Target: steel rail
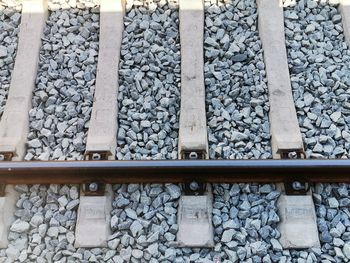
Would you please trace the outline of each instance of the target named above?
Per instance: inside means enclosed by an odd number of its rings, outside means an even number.
[[[323,159],[325,160],[186,160],[142,161],[58,161],[36,162],[0,162],[0,184],[47,184],[52,183],[73,184],[93,182],[106,183],[186,183],[194,180],[199,182],[218,183],[247,182],[289,182],[293,181],[308,182],[339,182],[350,183],[350,160],[332,159],[334,160]]]

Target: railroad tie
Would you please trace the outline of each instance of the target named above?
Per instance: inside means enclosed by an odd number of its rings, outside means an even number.
[[[28,113],[31,107],[32,93],[34,89],[36,75],[38,67],[39,57],[39,53],[41,45],[41,38],[43,34],[44,26],[48,15],[47,4],[47,0],[23,0],[22,13],[17,54],[9,91],[8,98],[0,124],[0,154],[15,161],[23,160],[26,147],[27,136],[29,128],[29,119]],[[28,49],[30,46],[30,52]]]
[[[350,0],[340,0],[338,14],[334,4],[311,0],[292,2],[277,0],[232,1],[228,0],[179,0],[179,9],[177,0],[91,0],[86,7],[83,0],[52,2],[42,44],[40,40],[47,15],[46,0],[23,0],[22,21],[16,62],[7,103],[0,126],[0,249],[0,262],[52,261],[57,262],[89,261],[122,262],[234,262],[311,261],[350,262],[350,175],[350,128],[347,80],[348,48],[343,39],[350,43]],[[0,30],[5,27],[5,38],[0,31],[0,80],[12,66],[15,33],[14,20],[20,21],[16,12],[4,9],[0,0],[0,19],[9,17],[10,23],[0,21]],[[58,111],[47,115],[45,103],[35,92],[42,85],[49,89],[56,79],[61,83],[54,92],[50,105]],[[57,57],[58,53],[78,63],[73,68]],[[84,68],[85,53],[92,53],[90,69]],[[90,91],[84,98],[67,94],[78,90]],[[0,82],[0,107],[8,87]],[[58,115],[73,111],[61,127]],[[77,129],[69,129],[77,123],[75,113],[85,116]],[[58,69],[51,78],[46,76],[52,64]],[[75,141],[70,139],[83,128],[85,132]],[[317,71],[323,71],[327,78],[323,83]],[[248,92],[259,94],[259,100],[254,96],[245,96]],[[78,71],[78,77],[62,73]],[[32,114],[38,109],[46,114]],[[31,122],[48,122],[37,126]],[[308,183],[315,185],[313,194]],[[181,85],[181,110],[179,101]],[[43,152],[47,158],[39,158]]]
[[[341,0],[339,4],[339,11],[341,15],[342,19],[342,23],[344,31],[345,38],[349,46],[350,44],[350,1],[348,0]]]
[[[303,143],[298,123],[292,92],[285,45],[283,8],[280,0],[258,0],[258,18],[259,32],[262,43],[268,83],[270,110],[269,119],[270,117],[270,125],[271,141],[274,158],[284,151],[288,151],[291,149],[298,151],[303,151]]]
[[[179,4],[180,42],[181,40],[181,104],[179,130],[179,135],[178,150],[180,159],[187,159],[191,153],[201,159],[207,159],[208,147],[205,100],[204,69],[203,46],[204,10],[204,4],[202,0],[181,0]]]
[[[181,44],[181,106],[179,132],[179,159],[204,159],[208,158],[208,146],[205,101],[204,68],[203,45],[204,13],[204,4],[203,0],[180,0],[179,5],[180,38]],[[207,189],[198,195],[194,195],[197,189],[193,189],[188,194],[184,193],[184,188],[180,199],[178,211],[179,230],[177,236],[177,242],[180,247],[212,247],[214,243],[213,238],[212,215],[212,195],[210,185],[202,185]],[[190,189],[191,184],[182,185]]]
[[[101,1],[100,12],[100,37],[96,81],[94,99],[87,139],[85,158],[90,159],[102,158],[103,159],[115,159],[117,124],[117,115],[118,77],[118,69],[123,29],[123,20],[125,4],[123,0],[118,0],[114,1]]]
[[[92,111],[89,128],[85,156],[87,160],[102,160],[115,159],[117,124],[118,69],[123,29],[123,21],[125,5],[124,0],[102,0],[100,8],[100,35],[98,63],[97,67],[96,86]],[[108,237],[111,231],[110,226],[110,214],[112,207],[111,205],[113,197],[112,186],[108,184],[106,185],[95,182],[91,182],[88,184],[82,185],[77,219],[75,247],[106,247]],[[105,190],[98,191],[102,186]]]
[[[283,5],[281,0],[258,0],[259,26],[259,33],[261,38],[266,66],[269,93],[270,109],[270,127],[273,159],[283,159],[290,158],[290,154],[295,154],[299,158],[303,157],[304,149],[293,98],[290,80],[285,42],[284,22],[283,11]],[[282,194],[279,198],[278,205],[281,221],[278,227],[281,233],[280,244],[286,249],[296,249],[303,248],[320,247],[316,218],[315,208],[312,197],[311,191],[305,192],[301,195],[290,195],[285,187],[288,184],[278,184],[278,187]]]
[[[0,154],[2,159],[9,161],[19,161],[23,160],[28,129],[28,112],[31,106],[32,91],[35,85],[35,79],[38,66],[39,56],[39,52],[41,44],[41,38],[47,16],[47,0],[24,0],[22,7],[21,22],[15,64],[12,75],[7,102],[2,117],[0,124]],[[0,203],[0,248],[6,248],[8,244],[8,237],[10,226],[15,218],[14,214],[16,207],[16,203],[19,197],[19,193],[15,190],[13,185],[9,185],[1,184]]]

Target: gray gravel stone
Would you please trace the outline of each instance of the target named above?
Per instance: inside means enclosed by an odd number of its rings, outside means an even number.
[[[0,9],[2,10],[7,9],[5,13],[12,14],[16,11],[21,11],[22,7],[22,4],[23,0],[2,0],[0,4]]]
[[[31,226],[27,223],[29,222],[22,221],[19,219],[15,221],[11,226],[10,231],[12,231],[18,233],[23,233],[28,231],[30,227]]]
[[[21,233],[11,231],[9,238],[11,245],[5,250],[0,250],[0,262],[9,258],[23,262],[126,262],[213,262],[216,256],[222,262],[322,262],[339,262],[349,259],[350,221],[346,206],[349,185],[328,185],[316,186],[318,225],[322,242],[322,250],[313,249],[301,251],[282,250],[278,241],[280,234],[276,228],[279,218],[277,212],[276,201],[280,193],[276,191],[274,185],[239,184],[231,185],[214,185],[214,203],[213,216],[216,246],[214,250],[202,249],[185,249],[174,248],[174,238],[178,229],[176,214],[180,192],[179,185],[122,185],[114,186],[116,194],[113,206],[111,226],[114,232],[108,242],[108,248],[86,250],[74,248],[74,228],[78,199],[78,188],[69,186],[47,186],[16,187],[22,194],[17,204],[16,220],[28,224],[28,229]],[[206,24],[219,28],[212,37],[215,42],[211,46],[228,46],[235,55],[247,54],[247,58],[241,62],[234,63],[233,66],[251,59],[249,52],[245,53],[240,49],[248,50],[247,40],[234,43],[226,30],[218,30],[228,21],[233,24],[239,21],[239,14],[243,14],[250,29],[255,27],[256,15],[249,15],[251,3],[238,1],[234,11],[225,6],[208,5],[207,9]],[[146,151],[157,145],[156,138],[168,138],[169,132],[159,123],[150,121],[146,112],[135,112],[131,113],[120,123],[130,128],[122,130],[118,135],[118,140],[125,140],[129,150],[137,146],[128,140],[132,137],[145,144],[140,150],[144,156],[152,156]],[[237,113],[232,110],[237,103],[232,98],[238,99],[245,86],[234,87],[229,81],[226,85],[233,89],[229,98],[218,95],[211,98],[213,116],[222,117],[210,120],[211,126],[219,122],[223,129],[232,130],[229,126],[234,120],[239,128]],[[160,74],[162,66],[144,63],[134,75],[128,75],[139,57],[129,58],[127,52],[124,55],[125,71],[124,81],[131,86],[133,82],[138,90],[148,86],[143,81],[148,73]],[[71,123],[58,125],[52,117],[40,122],[47,114],[63,113],[62,109],[58,106],[37,110],[29,114],[37,122],[32,125],[42,131],[42,138],[50,138],[50,128],[53,123],[60,127],[52,134],[63,133],[70,129]],[[347,115],[342,111],[327,112],[327,117],[319,118],[322,108],[305,115],[311,120],[336,134],[340,124],[344,125]],[[253,111],[264,123],[264,117],[267,113],[265,85],[264,88],[254,87],[262,93],[264,98],[252,96],[248,106],[242,108],[239,113],[241,119],[253,119]],[[252,132],[247,128],[249,133],[244,130],[235,130],[230,135],[236,146],[243,147],[254,154],[254,158],[260,158],[265,146],[257,147],[256,141],[251,142]],[[162,30],[162,20],[168,21],[168,15],[160,16],[151,15],[141,9],[142,17],[149,15],[153,18],[142,24],[143,36],[152,38],[152,33],[148,30]],[[333,136],[328,134],[320,134],[318,140],[309,144],[321,146],[320,152],[330,146],[334,147]],[[120,103],[130,110],[138,103],[140,96],[137,90]],[[214,69],[209,78],[218,83],[225,82],[227,73],[225,67],[221,70]],[[43,88],[38,96],[44,102],[56,103],[49,91],[45,92],[45,83],[39,82],[38,86]],[[142,105],[147,109],[152,109],[153,94],[146,94]],[[159,99],[159,107],[170,107],[173,102],[171,96]],[[311,90],[301,96],[311,107],[315,101],[309,94],[313,96]],[[222,8],[228,20],[212,19],[209,16],[220,13]],[[59,69],[61,64],[48,61],[48,72]],[[75,71],[76,79],[87,81],[92,77]],[[262,72],[264,68],[262,60],[257,59],[251,63]],[[54,80],[51,89],[64,89],[64,83]],[[229,144],[222,147],[222,154],[232,155]],[[150,47],[155,52],[163,52],[161,43]],[[62,151],[74,142],[62,140]],[[133,13],[130,9],[129,31],[133,28]],[[152,87],[160,88],[164,80],[152,82]],[[172,79],[165,79],[178,88],[177,76]],[[259,52],[261,45],[254,40],[253,50]],[[158,118],[167,118],[163,110],[156,113]],[[148,129],[154,130],[149,135],[137,135]],[[217,52],[206,47],[206,56]],[[152,139],[153,143],[145,143],[144,136]],[[69,114],[75,114],[76,110],[68,106]],[[346,136],[346,130],[342,129],[339,137]],[[244,82],[249,82],[251,78],[245,78],[238,75]],[[290,16],[302,17],[300,11]],[[69,89],[68,93],[72,92],[72,102],[75,95],[73,89]],[[37,138],[33,134],[29,136],[31,142]],[[82,39],[79,37],[74,40],[81,44]],[[131,55],[135,46],[127,50]],[[208,138],[215,140],[213,132]],[[72,23],[78,23],[77,19],[72,19]],[[344,102],[344,109],[349,106]],[[322,56],[314,59],[320,61]],[[169,7],[165,3],[164,10]],[[138,30],[135,24],[134,32]],[[79,140],[73,143],[79,145]],[[163,5],[160,1],[157,6]]]
[[[345,244],[344,243],[343,249],[342,251],[344,255],[345,255],[347,259],[350,259],[350,242]]]
[[[85,9],[90,8],[94,12],[98,12],[99,10],[100,0],[49,0],[48,3],[49,10],[53,11],[70,9],[73,8]],[[72,25],[76,25],[77,22],[74,19],[71,23]]]
[[[0,117],[2,116],[7,99],[8,93],[9,88],[11,80],[11,76],[14,65],[17,49],[19,28],[21,13],[20,14],[21,5],[19,1],[4,1],[0,6]]]
[[[178,24],[178,10],[170,8],[169,3],[163,5],[160,1],[155,11],[150,11],[150,6],[130,8],[124,19],[125,28],[122,42],[121,59],[119,65],[119,94],[118,99],[119,105],[118,122],[117,151],[116,155],[118,160],[141,159],[177,159],[177,149],[180,103],[180,43]]]
[[[350,189],[350,186],[346,184],[319,184],[315,186],[314,192],[316,195],[320,195],[319,201],[316,201],[316,209],[318,228],[320,236],[321,246],[321,251],[313,251],[316,258],[318,258],[311,262],[320,262],[320,257],[328,262],[342,262],[346,261],[347,248],[345,247],[346,241],[347,226],[350,226],[350,215],[346,209],[339,207],[339,192],[344,193]]]
[[[336,198],[333,197],[328,199],[328,203],[331,208],[337,208],[339,207],[339,203]]]
[[[3,58],[7,56],[7,48],[4,46],[0,46],[0,58]]]
[[[332,208],[329,204],[329,200],[350,190],[350,186],[345,184],[333,185],[318,185],[313,189],[315,194],[322,197],[316,206],[322,249],[313,248],[306,250],[283,250],[278,240],[281,234],[275,229],[279,221],[276,203],[279,193],[274,185],[240,184],[228,185],[230,184],[213,185],[213,195],[214,201],[213,218],[217,217],[221,218],[221,223],[214,226],[214,240],[216,245],[214,249],[207,249],[173,248],[178,227],[176,213],[179,197],[172,199],[169,193],[180,186],[170,184],[164,185],[155,184],[151,185],[114,185],[115,199],[113,203],[112,218],[113,226],[129,220],[129,226],[124,228],[113,228],[113,232],[108,241],[108,248],[100,249],[77,249],[73,247],[74,241],[74,226],[76,218],[76,207],[69,211],[62,209],[62,203],[79,201],[70,197],[71,193],[77,190],[75,186],[64,186],[52,185],[48,187],[36,185],[31,187],[16,186],[22,194],[17,203],[16,221],[12,225],[12,229],[24,222],[29,227],[22,233],[11,231],[9,236],[10,244],[8,248],[0,251],[0,260],[11,257],[14,261],[29,258],[37,262],[41,262],[40,256],[43,252],[52,262],[73,262],[77,260],[85,261],[104,262],[160,262],[167,260],[171,262],[233,262],[245,261],[250,262],[291,262],[321,262],[326,259],[330,262],[339,262],[347,260],[350,252],[350,233],[348,229],[350,225],[350,216],[346,208]],[[117,206],[118,200],[122,197],[130,202],[121,207]],[[150,206],[156,199],[161,199],[159,206],[155,207]],[[127,217],[135,211],[139,217],[132,219]],[[57,196],[51,200],[48,196]],[[19,242],[23,237],[25,241]],[[25,210],[29,213],[27,217]]]
[[[103,259],[116,252],[107,248],[99,249],[78,249],[74,247],[75,235],[75,227],[77,216],[77,207],[67,210],[61,206],[64,199],[69,202],[79,201],[79,199],[73,199],[68,195],[72,192],[76,191],[76,186],[66,186],[52,185],[48,186],[38,185],[34,185],[30,187],[17,186],[16,188],[21,194],[17,203],[17,210],[15,214],[16,220],[12,223],[8,238],[10,243],[8,248],[0,250],[0,262],[102,262],[107,262]]]
[[[225,231],[224,231],[222,235],[221,242],[226,243],[230,242],[232,240],[233,236],[234,235],[236,231],[232,229],[230,229]]]
[[[32,101],[33,106],[29,113],[30,123],[30,131],[28,137],[28,147],[26,160],[81,160],[84,154],[89,119],[92,107],[98,50],[99,15],[91,12],[91,10],[72,9],[60,11],[55,11],[51,13],[46,24],[40,56],[39,69],[37,77],[37,82]],[[89,33],[89,39],[81,39],[81,31]]]
[[[348,158],[350,149],[349,116],[350,112],[346,105],[350,97],[346,87],[350,84],[350,80],[348,76],[350,53],[348,46],[345,40],[341,20],[341,16],[337,8],[337,3],[330,1],[322,1],[305,0],[301,1],[285,1],[284,5],[286,45],[293,93],[300,127],[303,137],[307,158]]]
[[[181,190],[179,186],[172,184],[168,185],[166,187],[172,199],[177,199],[179,198],[181,194]]]
[[[244,2],[234,1],[223,4],[208,4],[205,10],[205,38],[204,42],[205,56],[205,65],[204,70],[205,78],[209,146],[209,154],[211,159],[262,159],[271,158],[271,152],[268,115],[269,108],[266,81],[266,76],[261,44],[258,34],[257,25],[257,9],[255,1],[248,0]],[[236,5],[243,6],[236,9]]]
[[[140,232],[143,228],[143,227],[138,221],[134,221],[131,225],[130,227],[130,231],[131,231],[133,237],[136,237]]]

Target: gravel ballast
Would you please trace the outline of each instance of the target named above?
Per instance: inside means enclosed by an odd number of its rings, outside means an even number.
[[[107,262],[103,260],[107,250],[98,248],[87,250],[74,248],[75,234],[75,228],[77,216],[77,210],[79,203],[79,189],[75,186],[66,186],[52,185],[48,186],[38,185],[29,186],[25,185],[16,186],[21,195],[17,203],[16,219],[13,223],[10,228],[9,240],[10,244],[7,248],[0,251],[0,262],[34,262],[38,263],[51,262],[59,263],[88,262]]]
[[[350,186],[349,184],[318,184],[314,189],[313,193],[316,210],[318,227],[321,246],[321,250],[315,250],[315,253],[320,255],[321,261],[318,257],[318,262],[322,261],[323,262],[348,262],[350,259],[350,213],[349,209],[350,205],[350,200],[349,196]]]
[[[280,194],[275,185],[269,184],[262,185],[254,184],[230,184],[213,185],[213,219],[215,248],[211,249],[176,248],[177,220],[177,210],[181,189],[177,184],[150,184],[146,185],[130,184],[128,185],[114,185],[113,189],[115,194],[110,224],[112,231],[107,248],[80,249],[74,248],[76,218],[79,201],[79,189],[75,186],[60,186],[56,185],[44,186],[35,185],[31,186],[20,185],[15,187],[21,195],[17,203],[16,217],[10,228],[9,245],[6,249],[0,250],[0,262],[106,262],[110,263],[129,262],[149,262],[153,263],[164,262],[221,262],[225,263],[234,262],[345,262],[350,259],[350,228],[349,197],[350,185],[342,184],[319,184],[314,187],[314,199],[321,244],[321,249],[313,248],[306,250],[283,250],[279,241],[280,234],[276,227],[280,220],[277,209],[277,200]]]
[[[21,20],[21,6],[18,2],[14,1],[9,1],[0,3],[0,118],[2,116],[7,99],[8,94],[11,80],[11,77],[14,66],[16,56],[18,40],[19,27]]]
[[[23,0],[1,0],[0,3],[0,10],[4,10],[2,9],[7,8],[13,9],[19,12],[21,12],[22,6],[22,4]]]
[[[49,10],[53,11],[62,10],[67,10],[73,8],[85,9],[92,8],[96,11],[99,9],[100,3],[102,1],[98,0],[48,0],[48,4]]]
[[[28,150],[24,160],[81,160],[84,153],[89,120],[92,108],[98,52],[99,18],[99,14],[87,9],[71,9],[51,12],[44,31],[44,35],[40,55],[40,61],[36,84],[32,100],[32,108],[29,113],[30,123],[30,131],[28,137]]]
[[[302,250],[284,250],[278,240],[281,234],[277,229],[277,224],[281,221],[278,215],[277,200],[280,194],[275,185],[269,184],[262,185],[254,184],[230,184],[213,185],[213,220],[215,249],[184,249],[176,248],[177,216],[178,199],[180,195],[180,188],[176,185],[160,185],[154,184],[145,186],[135,185],[127,185],[115,186],[116,196],[113,205],[111,227],[115,232],[115,239],[110,241],[109,245],[112,250],[117,243],[117,251],[121,251],[117,259],[134,262],[138,260],[150,262],[237,262],[342,262],[349,259],[350,237],[350,214],[348,209],[350,201],[348,194],[350,186],[343,184],[318,184],[314,189],[314,194],[321,247]]]
[[[262,46],[257,32],[257,9],[255,1],[251,0],[243,1],[236,0],[231,3],[207,6],[205,10],[205,38],[204,42],[205,60],[205,75],[209,152],[210,159],[262,159],[271,158],[271,151],[268,114],[269,109],[265,67],[263,60]]]
[[[156,4],[151,2],[149,6],[141,7],[135,6],[129,9],[124,18],[124,29],[119,66],[118,125],[117,146],[116,155],[118,160],[143,159],[177,159],[177,153],[180,103],[180,51],[177,7],[170,7],[164,0]]]
[[[215,185],[213,189],[214,197],[213,221],[215,232],[215,249],[200,249],[176,248],[177,218],[177,208],[181,190],[179,186],[174,184],[160,185],[156,184],[146,185],[114,185],[115,197],[113,203],[111,222],[112,235],[109,237],[108,248],[100,249],[74,249],[74,231],[76,222],[79,190],[76,186],[60,186],[56,185],[44,186],[35,185],[30,187],[23,185],[15,187],[22,194],[17,203],[16,219],[11,226],[9,237],[10,244],[7,249],[0,250],[0,262],[12,262],[16,260],[23,262],[104,262],[112,263],[127,262],[210,262],[214,259],[220,259],[220,262],[236,262],[246,260],[250,258],[257,260],[265,257],[265,261],[270,257],[265,255],[271,243],[279,244],[273,238],[279,236],[274,227],[279,218],[276,214],[275,200],[280,194],[275,191],[273,185],[262,186],[241,184],[229,185]]]
[[[331,4],[327,1],[316,2],[311,0],[286,3],[284,13],[286,42],[293,94],[307,158],[349,158],[350,140],[350,107],[348,87],[350,83],[349,71],[350,53],[348,46],[345,42],[341,16],[336,5]]]
[[[271,239],[278,237],[278,232],[274,230],[278,217],[276,213],[275,201],[280,193],[273,191],[274,186],[267,185],[263,187],[269,190],[269,194],[259,192],[265,192],[257,185],[236,184],[232,185],[214,185],[213,220],[215,234],[215,249],[203,249],[175,248],[175,241],[178,228],[176,215],[180,193],[180,188],[176,185],[158,185],[154,184],[140,187],[139,185],[122,185],[116,192],[116,197],[113,203],[114,209],[112,213],[111,227],[121,239],[117,250],[121,249],[119,258],[133,262],[138,258],[146,259],[144,262],[211,262],[215,259],[219,262],[252,262],[261,262],[262,258],[269,258],[266,254],[271,244]]]

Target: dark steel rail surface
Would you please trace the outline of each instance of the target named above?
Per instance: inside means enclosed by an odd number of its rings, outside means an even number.
[[[107,183],[185,183],[194,180],[199,182],[218,183],[245,182],[289,182],[297,180],[303,182],[339,182],[350,183],[350,160],[333,159],[331,160],[326,159],[322,160],[180,160],[148,161],[58,161],[36,162],[0,162],[0,184],[39,184],[59,183],[76,184],[92,182]]]

